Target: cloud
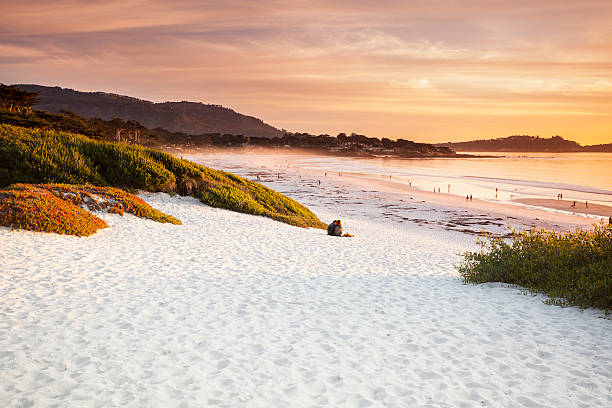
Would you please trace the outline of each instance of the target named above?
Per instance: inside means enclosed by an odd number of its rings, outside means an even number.
[[[227,105],[288,129],[338,133],[347,122],[376,136],[401,137],[401,126],[422,129],[421,140],[430,140],[448,127],[439,120],[431,122],[432,115],[457,124],[469,116],[503,116],[538,124],[539,134],[553,115],[569,118],[605,115],[612,103],[612,6],[607,1],[591,0],[586,2],[530,1],[395,1],[254,1],[238,0],[221,2],[186,0],[173,2],[134,0],[100,2],[80,1],[36,1],[3,5],[4,23],[0,28],[0,74],[5,82],[47,83],[82,89],[118,92],[155,100],[192,99]],[[590,138],[609,138],[609,126],[589,124]],[[576,130],[581,123],[567,119],[566,124]]]

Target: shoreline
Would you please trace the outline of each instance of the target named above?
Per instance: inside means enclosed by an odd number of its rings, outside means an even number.
[[[543,207],[551,209],[564,211],[579,214],[592,215],[604,217],[612,217],[612,207],[599,204],[589,203],[587,207],[586,202],[570,200],[559,200],[539,198],[522,198],[520,199],[514,199],[515,202],[532,206]]]
[[[563,231],[575,230],[577,228],[590,228],[599,220],[581,215],[557,213],[538,208],[532,208],[509,204],[486,201],[475,198],[471,201],[466,201],[464,197],[447,193],[436,193],[420,190],[397,182],[371,179],[362,175],[352,174],[347,174],[346,178],[353,178],[377,187],[384,191],[408,194],[426,203],[432,204],[454,210],[466,210],[480,213],[486,212],[488,221],[501,217],[510,225],[515,224],[531,225],[537,228],[544,228],[548,230]],[[339,178],[346,177],[344,173]]]
[[[359,151],[309,148],[310,147],[291,146],[287,147],[283,146],[263,146],[257,145],[235,146],[218,146],[212,145],[193,148],[194,147],[170,147],[155,145],[142,144],[142,146],[159,150],[178,157],[182,155],[199,155],[222,152],[222,153],[237,154],[268,152],[273,151],[288,154],[305,154],[323,156],[330,156],[342,158],[375,158],[404,159],[408,160],[413,159],[472,159],[501,158],[505,156],[497,155],[473,154],[461,152],[457,152],[453,154],[421,154],[417,153],[411,154],[385,153],[365,150]]]
[[[418,189],[405,183],[380,177],[373,177],[365,173],[353,172],[342,172],[340,168],[326,171],[323,167],[308,168],[308,163],[296,164],[295,159],[311,158],[316,161],[317,157],[294,153],[281,157],[269,154],[241,155],[237,162],[235,153],[227,152],[222,157],[212,154],[187,157],[194,161],[222,168],[263,183],[269,187],[290,196],[306,205],[323,213],[352,214],[356,207],[350,208],[350,202],[365,201],[370,205],[380,205],[380,199],[385,200],[385,195],[392,203],[393,211],[380,211],[381,221],[386,220],[419,224],[429,227],[459,231],[471,234],[486,232],[508,236],[512,228],[519,230],[537,228],[561,232],[574,231],[578,228],[592,228],[594,224],[601,222],[602,217],[590,213],[586,214],[563,212],[543,206],[535,208],[526,204],[510,201],[495,202],[476,198],[466,202],[465,197],[449,193],[435,193]],[[335,195],[341,190],[343,194],[324,205],[320,204]],[[351,190],[350,199],[341,197]],[[304,187],[311,191],[307,195],[304,191]],[[372,195],[376,196],[373,201],[367,198]],[[311,199],[315,194],[319,199]]]

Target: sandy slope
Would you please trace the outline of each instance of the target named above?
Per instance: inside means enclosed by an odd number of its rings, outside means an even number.
[[[183,220],[183,227],[129,217],[103,216],[112,227],[83,239],[48,234],[0,230],[0,400],[7,406],[110,407],[301,406],[564,407],[603,407],[612,405],[612,324],[597,312],[543,305],[542,297],[524,296],[518,290],[497,285],[467,286],[458,281],[453,268],[466,244],[417,233],[401,224],[383,225],[344,217],[344,225],[357,236],[352,239],[326,237],[324,231],[299,229],[266,219],[205,207],[193,199],[156,195],[143,196],[154,206]]]

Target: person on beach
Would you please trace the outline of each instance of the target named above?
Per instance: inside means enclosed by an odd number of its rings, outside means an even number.
[[[332,236],[335,230],[335,225],[336,227],[337,220],[334,220],[333,222],[328,225],[327,230],[327,234],[331,236]]]
[[[342,236],[343,230],[340,220],[337,220],[333,234],[333,236]]]
[[[469,200],[469,195],[466,195],[466,202],[470,201]]]
[[[330,224],[328,226],[327,232],[329,236],[348,237],[352,237],[354,236],[346,232],[343,236],[343,230],[342,225],[340,220],[335,220]]]
[[[470,203],[472,200],[472,196],[470,193],[469,198]]]
[[[574,208],[576,207],[576,201],[573,201],[573,205],[572,203],[571,207]]]

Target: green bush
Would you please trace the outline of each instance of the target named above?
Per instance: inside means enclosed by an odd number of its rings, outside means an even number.
[[[43,129],[33,129],[0,124],[0,187],[18,183],[40,184],[45,183],[85,184],[151,191],[161,191],[197,197],[205,204],[240,212],[264,216],[283,222],[303,227],[325,228],[324,224],[307,208],[293,200],[259,184],[226,172],[214,170],[160,151],[132,145],[94,140],[82,135]]]
[[[588,231],[580,230],[574,232],[560,233],[537,230],[527,232],[513,233],[511,244],[491,235],[480,241],[481,252],[465,252],[463,261],[457,268],[465,283],[503,282],[521,286],[534,293],[541,293],[549,296],[548,303],[563,305],[572,305],[584,308],[590,307],[603,309],[607,314],[612,311],[612,227],[601,224]]]

